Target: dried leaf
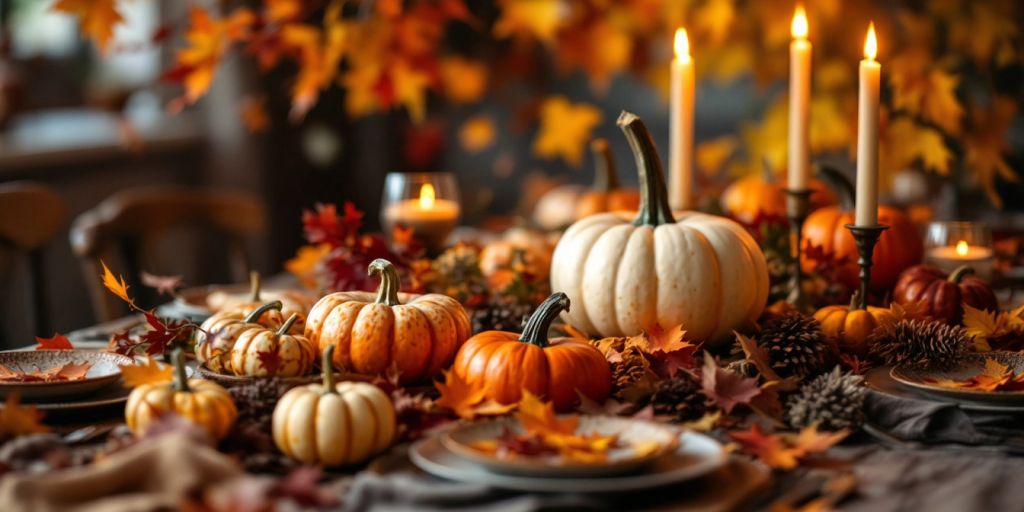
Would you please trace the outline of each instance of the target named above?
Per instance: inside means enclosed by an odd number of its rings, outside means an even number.
[[[808,455],[824,452],[845,438],[848,434],[846,430],[832,433],[823,433],[818,431],[816,425],[806,427],[797,434],[768,434],[761,430],[760,426],[754,422],[748,431],[729,433],[730,438],[738,443],[744,451],[756,457],[771,467],[781,469],[793,469]]]
[[[459,129],[458,139],[463,149],[470,153],[477,153],[486,149],[492,146],[497,134],[497,130],[491,117],[487,115],[477,115],[466,120]]]
[[[703,369],[701,373],[702,393],[711,399],[728,414],[737,404],[747,404],[755,397],[761,393],[761,389],[756,378],[747,378],[737,373],[719,367],[710,353],[705,352]]]
[[[58,0],[50,7],[53,11],[70,13],[78,18],[79,31],[85,36],[91,38],[104,53],[107,49],[114,34],[115,26],[122,22],[123,18],[116,5],[117,0]]]
[[[119,365],[122,374],[122,378],[125,386],[132,388],[145,384],[169,382],[173,377],[173,367],[160,363],[153,358],[147,356],[145,364]]]
[[[483,388],[475,388],[453,371],[444,371],[445,381],[433,383],[440,393],[440,397],[435,401],[436,405],[450,409],[459,417],[465,419],[472,419],[479,416],[498,415],[504,414],[515,408],[517,404],[501,404],[489,399],[485,399],[485,394]]]
[[[41,420],[44,414],[37,410],[35,406],[21,406],[17,393],[9,393],[4,406],[0,411],[0,438],[16,437],[25,434],[49,432],[50,428],[42,424]]]
[[[54,337],[48,338],[35,337],[37,344],[36,350],[67,350],[74,349],[74,347],[67,337],[59,333],[55,333]]]
[[[699,432],[709,432],[715,427],[723,415],[722,411],[715,411],[713,412],[705,413],[702,417],[696,420],[688,422],[682,424],[682,427]]]
[[[518,405],[516,417],[527,432],[538,435],[549,434],[557,434],[570,435],[574,434],[578,425],[578,418],[574,416],[569,416],[564,419],[557,419],[552,403],[543,401],[529,391],[524,389],[522,398]]]
[[[532,147],[533,154],[539,157],[548,159],[561,158],[574,167],[579,167],[582,163],[587,145],[592,138],[592,131],[601,123],[602,117],[600,110],[592,105],[584,103],[573,104],[564,96],[551,96],[544,100],[540,108],[540,128]]]
[[[101,265],[103,270],[102,281],[106,289],[124,301],[130,304],[135,304],[128,294],[127,289],[128,287],[122,276],[115,277],[114,275],[101,259]]]
[[[556,32],[562,23],[563,6],[561,0],[501,0],[501,16],[495,23],[493,27],[493,35],[499,39],[509,38],[514,36],[519,37],[533,38],[548,44],[553,44]]]
[[[990,358],[986,358],[984,367],[981,372],[965,379],[948,379],[928,378],[924,380],[938,386],[953,389],[964,389],[987,392],[1004,391],[1015,391],[1024,390],[1024,372],[1017,374],[1007,365]]]

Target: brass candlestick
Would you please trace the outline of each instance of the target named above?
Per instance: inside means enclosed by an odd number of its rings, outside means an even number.
[[[860,286],[859,309],[866,309],[868,298],[868,291],[871,275],[871,268],[873,265],[873,255],[875,246],[879,238],[884,230],[888,229],[888,226],[883,224],[877,224],[873,226],[859,226],[852,224],[847,224],[845,227],[853,234],[859,255],[858,263],[860,267]]]
[[[791,280],[791,291],[786,300],[801,310],[805,309],[806,301],[802,287],[802,270],[801,266],[802,244],[802,227],[810,212],[810,198],[812,191],[808,189],[795,189],[787,188],[783,189],[787,196],[786,207],[791,233],[790,241],[795,244],[795,250],[791,249],[791,254],[795,255],[795,267]]]

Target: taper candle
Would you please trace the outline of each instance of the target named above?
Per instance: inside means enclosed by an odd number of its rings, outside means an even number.
[[[877,43],[873,21],[869,26],[864,48],[864,59],[860,62],[859,79],[856,202],[855,222],[857,226],[877,226],[878,190],[878,142],[880,75],[880,64],[876,61]]]
[[[669,202],[673,210],[687,210],[693,208],[693,170],[695,73],[693,60],[690,53],[686,29],[680,28],[675,31],[674,42],[674,58],[671,64],[670,139],[669,182]]]
[[[806,190],[809,178],[809,106],[810,102],[812,45],[808,39],[808,22],[803,5],[798,5],[795,10],[791,26],[792,41],[790,45],[789,119],[788,160],[788,187],[793,190]]]

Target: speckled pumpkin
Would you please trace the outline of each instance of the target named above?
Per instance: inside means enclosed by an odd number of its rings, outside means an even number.
[[[287,321],[276,330],[262,328],[246,330],[238,338],[231,351],[231,369],[236,375],[253,376],[291,377],[309,374],[319,353],[318,347],[304,336],[288,334],[290,327],[298,318],[298,314],[292,314]]]
[[[292,327],[290,332],[301,334],[303,331],[308,310],[301,302],[290,296],[289,293],[279,294],[283,297],[274,301],[281,303],[281,307],[276,311],[269,311],[265,314],[276,319],[276,325],[281,325],[291,314],[299,314],[298,319]],[[229,301],[229,305],[221,309],[218,313],[239,314],[245,316],[268,302],[262,298],[262,291],[261,277],[258,272],[250,272],[250,295],[247,301]]]
[[[339,292],[322,297],[310,312],[305,332],[307,337],[323,351],[329,346],[335,346],[333,364],[338,369],[365,374],[383,374],[393,364],[401,374],[401,382],[414,382],[434,377],[450,365],[455,353],[470,334],[469,318],[462,306],[453,298],[438,294],[412,295],[399,293],[399,276],[393,265],[386,260],[378,259],[369,264],[369,275],[380,275],[381,283],[376,295],[366,292]]]
[[[279,300],[262,305],[245,315],[240,309],[216,313],[204,321],[195,335],[195,351],[197,360],[213,372],[230,373],[231,351],[239,337],[248,330],[269,328],[276,330],[283,324],[280,314],[282,305]]]

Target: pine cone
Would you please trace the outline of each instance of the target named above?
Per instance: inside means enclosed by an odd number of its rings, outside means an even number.
[[[491,301],[473,309],[470,314],[473,334],[490,330],[521,332],[526,321],[532,312],[533,308],[531,304],[522,303],[505,297],[493,297]]]
[[[940,369],[945,369],[954,365],[958,358],[965,353],[969,345],[969,340],[965,330],[957,326],[949,326],[943,322],[915,320],[902,320],[895,323],[876,330],[869,339],[872,354],[876,356],[889,365],[897,365],[904,364],[929,366]]]
[[[678,422],[684,422],[698,419],[704,415],[709,409],[706,396],[701,391],[701,384],[695,377],[686,372],[679,372],[675,378],[661,380],[656,383],[649,402],[653,407],[655,414],[667,416]]]
[[[436,282],[430,284],[430,291],[451,296],[463,303],[469,302],[472,297],[485,295],[487,291],[486,279],[481,272],[479,265],[479,249],[471,245],[461,243],[447,249],[433,261],[433,269],[437,276]]]
[[[862,385],[863,377],[852,374],[844,374],[838,366],[830,372],[819,376],[801,387],[787,402],[787,420],[793,428],[804,428],[816,423],[820,430],[835,431],[845,429],[856,430],[863,424],[865,389]]]
[[[771,320],[757,338],[758,344],[767,352],[773,369],[782,377],[794,376],[800,379],[819,374],[826,370],[829,356],[828,342],[821,330],[820,323],[813,318],[799,314],[791,314]]]
[[[755,378],[761,376],[755,364],[745,358],[730,362],[726,367],[726,369],[733,372],[748,378]]]

